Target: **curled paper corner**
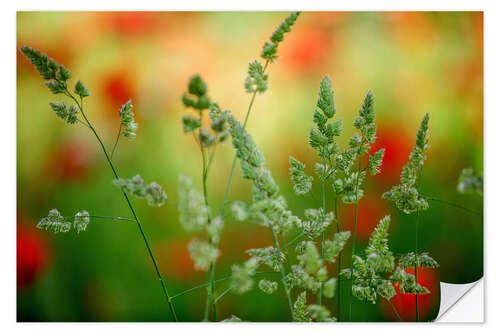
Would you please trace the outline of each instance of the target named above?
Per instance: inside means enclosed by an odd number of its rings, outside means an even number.
[[[435,322],[472,322],[479,323],[484,322],[484,278],[482,278],[477,281],[471,283],[463,284],[440,283],[441,295],[440,310]]]

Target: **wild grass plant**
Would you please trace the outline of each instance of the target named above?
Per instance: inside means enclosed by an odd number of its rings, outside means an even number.
[[[429,113],[425,114],[416,135],[415,147],[401,173],[401,182],[384,194],[383,198],[392,201],[403,214],[415,214],[415,244],[413,252],[395,255],[390,248],[390,215],[383,217],[370,236],[367,247],[363,249],[356,248],[357,223],[368,175],[375,176],[383,167],[384,148],[369,154],[377,138],[374,92],[367,91],[352,127],[357,131],[343,148],[337,139],[342,136],[344,125],[335,105],[332,79],[327,74],[320,82],[317,103],[311,107],[311,128],[308,139],[309,146],[317,153],[317,164],[309,167],[294,157],[290,156],[290,177],[296,196],[309,195],[315,183],[321,190],[321,200],[303,212],[295,212],[288,207],[286,198],[282,195],[263,154],[246,127],[258,95],[268,91],[270,65],[278,59],[279,46],[299,18],[300,12],[289,15],[277,28],[262,48],[259,60],[250,61],[244,87],[250,98],[244,120],[238,120],[230,110],[224,110],[210,94],[207,84],[198,73],[189,78],[186,92],[181,99],[187,111],[181,120],[184,133],[191,136],[200,153],[201,184],[196,184],[189,175],[178,175],[178,201],[179,221],[185,231],[194,235],[188,246],[195,268],[206,272],[207,282],[176,294],[170,294],[131,198],[145,199],[149,206],[160,207],[167,201],[167,194],[157,182],[145,183],[139,174],[126,179],[120,177],[113,159],[121,138],[134,139],[139,129],[134,117],[132,101],[128,101],[118,111],[120,117],[115,142],[104,144],[94,125],[85,113],[84,101],[91,96],[89,89],[79,80],[70,88],[71,71],[38,50],[25,46],[20,50],[35,67],[51,92],[62,100],[50,103],[51,110],[66,124],[85,126],[95,138],[112,172],[112,184],[120,189],[133,218],[95,215],[83,210],[72,216],[64,216],[56,209],[50,210],[48,216],[40,220],[38,227],[55,233],[86,230],[92,219],[128,220],[136,223],[153,265],[172,321],[182,320],[182,315],[175,312],[175,299],[198,289],[206,288],[205,308],[200,320],[220,321],[217,304],[229,293],[242,294],[256,287],[270,297],[285,297],[291,321],[312,322],[353,321],[352,304],[354,298],[367,303],[388,302],[398,319],[402,320],[391,300],[398,292],[415,295],[416,308],[415,319],[420,321],[418,295],[431,292],[418,282],[418,267],[439,267],[433,258],[419,247],[419,221],[433,199],[421,193],[421,180],[426,151],[430,148]],[[248,260],[231,265],[231,276],[217,277],[217,260],[220,254],[219,246],[225,225],[233,220],[248,223],[267,229],[273,239],[268,247],[247,249]],[[226,183],[224,199],[220,207],[210,206],[211,191],[207,182],[218,148],[229,140],[234,150],[234,158]],[[229,196],[234,172],[238,163],[243,177],[252,183],[252,199],[248,203]],[[458,190],[463,193],[482,193],[483,179],[468,168],[460,175]],[[354,225],[352,230],[347,229],[339,212],[340,205],[354,205]],[[236,313],[223,321],[245,321],[245,313]],[[349,287],[349,297],[341,297],[340,287],[346,283]],[[342,252],[348,252],[350,260],[342,262]],[[335,308],[329,307],[324,298],[334,300]],[[328,204],[326,196],[335,198]]]

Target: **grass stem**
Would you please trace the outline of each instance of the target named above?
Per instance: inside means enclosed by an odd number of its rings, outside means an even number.
[[[361,141],[360,148],[358,151],[358,168],[356,177],[355,196],[356,201],[355,202],[355,214],[354,219],[353,238],[351,254],[351,270],[353,266],[353,256],[355,255],[356,241],[356,228],[357,224],[358,206],[358,195],[359,179],[359,175],[361,171],[361,148],[364,144],[364,140]],[[351,321],[352,309],[352,300],[353,296],[352,291],[352,279],[350,284],[349,313],[349,321]]]
[[[156,260],[144,231],[141,223],[129,198],[126,192],[123,189],[122,192],[129,208],[130,209],[139,229],[141,235],[143,239],[150,257],[153,263],[155,270],[157,276],[159,280],[164,294],[168,304],[172,316],[175,321],[179,321],[178,320],[173,303],[170,297],[165,283],[163,279],[158,266]],[[80,102],[66,89],[66,92],[68,96],[74,100],[77,104],[84,119],[88,126],[95,136],[98,141],[115,178],[115,179],[119,179],[118,173],[100,137],[91,123],[86,116],[83,107],[83,100],[81,97]]]
[[[237,157],[235,153],[228,180],[221,209],[220,217],[224,220],[225,214],[225,209],[228,202],[230,189],[232,182],[232,178],[235,170],[237,159]],[[215,290],[215,285],[214,280],[215,274],[215,260],[212,260],[210,264],[209,271],[209,282],[211,286],[211,290]],[[252,95],[247,111],[243,125],[244,130],[245,129],[256,97],[257,91],[255,91]],[[215,240],[214,246],[216,250],[218,250],[221,231],[218,231],[218,234]],[[267,68],[270,60],[267,60],[264,66],[264,73]],[[213,301],[213,306],[215,310],[215,301]]]

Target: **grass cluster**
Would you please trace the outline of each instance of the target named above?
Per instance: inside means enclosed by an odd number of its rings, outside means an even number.
[[[356,131],[344,148],[339,143],[345,125],[336,110],[332,79],[327,75],[320,81],[317,103],[311,109],[311,129],[307,139],[311,148],[317,153],[317,163],[311,167],[290,156],[290,176],[296,196],[308,195],[314,186],[321,187],[321,201],[302,212],[293,212],[282,195],[262,152],[256,144],[246,127],[257,97],[269,89],[268,67],[278,59],[279,46],[299,18],[300,12],[289,15],[277,28],[262,48],[260,60],[250,61],[243,88],[251,96],[243,121],[236,119],[230,110],[224,110],[209,94],[207,83],[197,73],[189,79],[186,92],[181,98],[187,112],[181,119],[184,134],[191,135],[200,152],[201,184],[195,184],[188,175],[179,175],[178,192],[179,220],[185,231],[194,234],[188,248],[196,269],[208,272],[206,283],[170,296],[166,282],[159,270],[147,236],[130,197],[145,199],[150,206],[161,207],[167,200],[167,194],[157,182],[145,183],[139,174],[129,178],[120,178],[113,157],[121,137],[135,139],[138,126],[134,118],[132,101],[128,101],[118,111],[120,118],[116,139],[109,147],[105,145],[85,111],[84,102],[91,94],[81,81],[76,81],[72,90],[68,87],[72,73],[65,67],[41,52],[30,47],[22,47],[21,51],[35,67],[51,92],[62,99],[49,104],[59,119],[70,125],[83,125],[94,135],[113,174],[112,184],[120,189],[133,218],[91,215],[85,209],[70,217],[62,216],[56,208],[38,223],[39,228],[55,232],[85,231],[93,218],[135,221],[153,264],[172,319],[179,320],[175,307],[175,299],[199,288],[206,288],[205,310],[200,319],[206,321],[219,321],[217,305],[227,293],[243,294],[256,286],[270,297],[286,297],[291,321],[352,321],[351,305],[354,298],[364,302],[388,302],[399,319],[399,315],[391,300],[397,292],[418,295],[430,292],[418,282],[418,267],[439,267],[429,253],[419,248],[418,238],[420,214],[430,206],[420,191],[420,182],[429,144],[429,114],[424,115],[417,132],[415,146],[409,157],[408,164],[401,170],[401,182],[383,194],[383,198],[391,201],[405,214],[415,214],[415,246],[414,251],[396,256],[389,247],[391,216],[384,216],[373,231],[366,249],[356,249],[357,222],[367,177],[378,174],[383,167],[384,148],[369,155],[376,138],[375,94],[369,90],[363,99],[353,126]],[[226,223],[232,219],[268,229],[273,242],[264,248],[247,249],[248,260],[232,265],[230,277],[217,278],[216,271],[220,240]],[[234,159],[227,180],[224,200],[220,207],[210,206],[210,192],[207,182],[218,147],[229,141],[234,149]],[[236,164],[241,168],[243,178],[252,182],[252,198],[250,202],[228,199]],[[464,193],[482,193],[483,179],[468,168],[460,175],[458,190]],[[346,230],[338,213],[341,205],[354,205],[354,228]],[[347,283],[350,291],[347,298],[340,298],[340,285]],[[324,298],[336,299],[336,312],[325,305]],[[233,315],[224,321],[241,321],[245,313]],[[350,260],[342,263],[342,251],[350,251]],[[418,296],[415,317],[419,321]],[[226,282],[226,288],[216,288],[221,282]],[[327,195],[334,198],[332,203],[327,203]],[[348,308],[347,313],[341,313],[340,308]],[[326,236],[331,229],[335,233],[330,237]],[[337,269],[328,269],[335,262]]]

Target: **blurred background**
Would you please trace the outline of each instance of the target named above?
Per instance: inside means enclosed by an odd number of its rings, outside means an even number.
[[[364,247],[373,228],[384,215],[391,214],[390,247],[398,254],[413,251],[415,215],[404,216],[380,196],[395,184],[413,146],[418,125],[425,112],[430,112],[431,147],[423,172],[421,193],[482,212],[482,197],[456,193],[458,174],[468,166],[483,174],[483,13],[437,12],[377,12],[304,12],[279,48],[280,58],[269,67],[270,88],[257,98],[247,127],[266,157],[267,162],[295,214],[302,216],[305,208],[321,206],[311,195],[296,197],[288,173],[290,154],[306,163],[311,174],[317,157],[307,143],[320,81],[326,73],[332,77],[338,117],[344,119],[343,145],[353,132],[352,123],[368,89],[374,90],[378,130],[374,149],[386,148],[381,174],[367,179],[364,196],[359,203],[358,248]],[[251,97],[242,88],[249,62],[259,58],[261,47],[288,13],[270,12],[169,12],[18,12],[17,17],[17,47],[28,45],[41,50],[71,70],[74,80],[81,79],[92,93],[86,100],[86,111],[109,148],[113,144],[119,124],[118,108],[131,97],[140,127],[135,141],[121,140],[114,158],[120,175],[128,178],[140,173],[146,182],[158,181],[172,200],[176,201],[178,174],[188,174],[201,189],[201,155],[191,136],[183,133],[180,118],[187,113],[180,100],[191,74],[199,73],[207,81],[210,97],[242,119]],[[56,206],[65,217],[85,208],[92,215],[129,216],[129,211],[117,188],[111,185],[112,174],[92,134],[82,126],[66,126],[54,116],[47,103],[61,99],[49,93],[38,73],[17,50],[17,315],[19,321],[165,321],[171,318],[138,229],[133,223],[92,220],[86,232],[54,235],[35,228],[37,222]],[[440,202],[430,201],[430,207],[420,218],[420,247],[440,262],[440,269],[422,271],[418,278],[434,293],[421,297],[422,317],[431,320],[439,308],[439,282],[465,283],[477,280],[483,273],[483,214],[474,214]],[[186,247],[192,236],[180,227],[176,206],[149,207],[143,201],[133,200],[172,295],[205,282],[206,274],[194,269]],[[219,304],[219,319],[233,314],[249,321],[289,321],[287,303],[281,290],[269,297],[256,288],[244,295],[227,294]],[[231,265],[246,260],[245,249],[267,246],[272,242],[268,229],[227,219],[222,236],[221,253],[216,272],[218,279],[229,275]],[[234,152],[229,142],[219,149],[207,184],[213,211],[220,207]],[[202,288],[174,299],[178,314],[182,321],[202,320],[206,291]],[[386,301],[376,305],[353,302],[354,320],[379,321],[396,319]],[[250,183],[241,179],[238,167],[231,190],[230,199],[250,200]],[[397,295],[392,301],[405,319],[414,320],[414,296]],[[339,215],[346,228],[353,225],[354,205],[343,205]],[[314,183],[315,197],[319,198],[320,187]],[[336,314],[334,301],[325,304]],[[227,282],[217,286],[219,291],[227,289]],[[333,196],[326,197],[333,207]]]

